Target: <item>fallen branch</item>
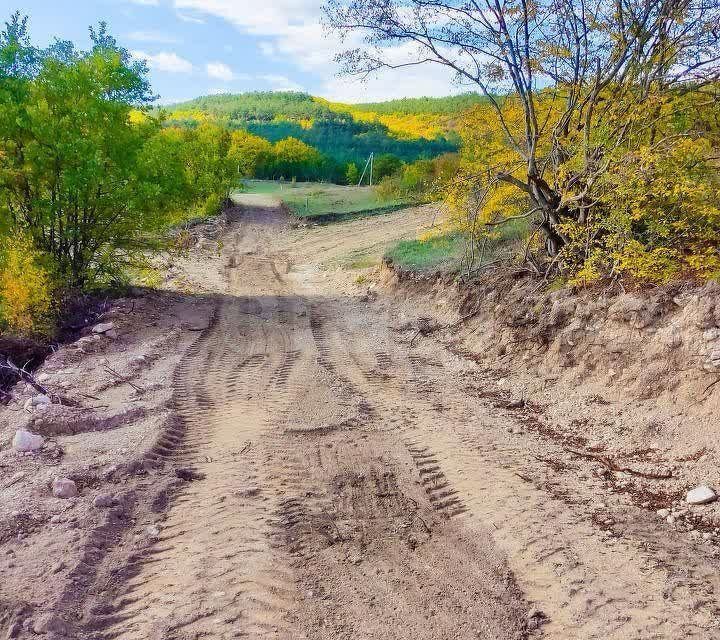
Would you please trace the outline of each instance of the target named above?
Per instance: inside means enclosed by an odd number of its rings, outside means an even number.
[[[720,383],[720,377],[717,378],[717,379],[708,385],[706,387],[703,392],[703,396],[714,386],[719,383]]]
[[[657,474],[641,472],[631,468],[618,466],[614,461],[599,454],[594,453],[571,448],[565,448],[565,451],[586,458],[595,460],[603,464],[608,470],[615,472],[622,472],[648,479],[668,479],[672,477],[672,473],[668,472]]]
[[[115,376],[120,381],[129,385],[139,392],[143,391],[142,389],[130,381],[127,377],[123,376],[118,372],[105,364],[105,369],[110,373]]]
[[[6,356],[0,356],[0,370],[7,370],[11,372],[20,379],[29,384],[37,391],[42,394],[46,395],[54,401],[58,401],[58,397],[50,392],[46,387],[37,382],[33,375],[26,370],[25,367],[18,367]]]
[[[515,472],[514,475],[526,482],[531,483],[532,483],[532,480],[526,476],[523,475],[519,473]]]

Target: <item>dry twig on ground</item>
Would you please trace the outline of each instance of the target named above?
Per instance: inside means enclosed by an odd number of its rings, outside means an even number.
[[[9,357],[0,355],[0,370],[9,371],[20,379],[29,384],[37,391],[42,394],[46,395],[54,401],[58,400],[57,396],[53,394],[45,387],[39,383],[37,381],[31,373],[26,370],[25,366],[19,367],[12,362]],[[2,393],[8,396],[11,394]]]

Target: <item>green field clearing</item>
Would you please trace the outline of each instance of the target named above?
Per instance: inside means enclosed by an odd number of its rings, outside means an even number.
[[[429,271],[442,270],[453,271],[459,268],[464,248],[464,239],[458,234],[448,234],[425,240],[409,240],[401,241],[391,248],[386,254],[386,258],[391,260],[396,266],[413,271]]]
[[[389,201],[380,199],[373,188],[367,187],[344,186],[325,183],[297,182],[299,183],[256,180],[246,180],[244,184],[244,190],[239,194],[240,200],[243,194],[257,194],[274,196],[283,201],[295,216],[306,218],[337,215],[339,216],[368,213],[396,208],[403,205],[403,201]]]
[[[465,240],[461,234],[451,233],[424,240],[406,240],[398,242],[385,253],[385,258],[390,260],[398,267],[413,271],[435,271],[456,272],[460,270],[466,246]],[[484,242],[484,246],[478,249],[475,267],[490,263],[502,257],[507,258],[517,251],[519,246],[530,231],[530,227],[526,219],[510,221],[498,227]]]

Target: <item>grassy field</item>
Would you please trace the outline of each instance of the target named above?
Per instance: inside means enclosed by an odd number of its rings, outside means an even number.
[[[307,218],[336,215],[340,217],[353,214],[370,213],[375,211],[395,208],[402,205],[402,201],[389,201],[380,199],[373,188],[367,187],[344,186],[325,183],[299,183],[253,180],[244,181],[244,194],[259,194],[275,196],[282,200],[294,215]]]
[[[386,253],[386,257],[399,267],[410,270],[417,271],[454,270],[458,268],[463,254],[464,240],[460,235],[450,234],[436,237],[426,240],[408,240],[399,242]]]
[[[455,272],[460,269],[465,249],[465,240],[461,234],[450,233],[425,240],[407,240],[398,242],[386,252],[385,257],[391,260],[396,266],[413,271],[438,271]],[[495,232],[485,241],[481,259],[478,251],[475,267],[490,263],[500,258],[508,259],[516,252],[528,235],[530,227],[526,219],[510,221],[496,228]]]

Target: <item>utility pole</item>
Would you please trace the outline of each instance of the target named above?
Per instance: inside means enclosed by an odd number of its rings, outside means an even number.
[[[361,186],[366,172],[370,167],[369,181],[369,185],[372,186],[373,163],[374,161],[374,152],[371,152],[369,157],[364,168],[357,186]]]

